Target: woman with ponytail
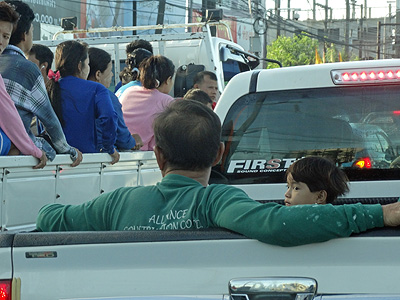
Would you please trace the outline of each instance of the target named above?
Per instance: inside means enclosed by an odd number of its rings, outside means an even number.
[[[172,88],[175,69],[174,65],[170,59],[160,55],[156,55],[146,59],[140,64],[139,71],[139,78],[142,86],[132,86],[125,90],[120,99],[122,106],[123,116],[126,124],[130,132],[139,134],[142,139],[143,145],[142,150],[152,150],[155,145],[153,128],[152,124],[156,116],[165,109],[167,105],[175,99],[168,94]]]
[[[47,90],[53,107],[62,125],[68,143],[78,148],[84,153],[104,152],[110,154],[112,159],[111,163],[113,164],[119,161],[119,154],[114,147],[116,136],[117,116],[112,105],[108,90],[102,84],[95,82],[86,80],[90,70],[89,63],[88,46],[76,41],[66,41],[58,44],[55,55],[55,66],[57,71],[49,71],[49,80],[46,85]],[[98,149],[96,124],[101,128],[103,149]]]

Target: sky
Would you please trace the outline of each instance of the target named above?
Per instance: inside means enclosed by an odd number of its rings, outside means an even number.
[[[389,15],[389,2],[392,6],[392,15],[395,14],[396,6],[396,0],[366,0],[367,4],[367,7],[371,7],[371,17],[373,18],[384,17]],[[300,13],[299,11],[300,19],[301,20],[311,19],[313,17],[312,10],[313,4],[313,0],[290,0],[290,4],[291,8],[301,8]],[[333,7],[333,19],[344,19],[346,14],[346,0],[328,0],[328,6]],[[360,4],[364,5],[365,0],[356,0],[356,18],[360,18],[361,13],[361,9]],[[325,17],[325,13],[322,7],[318,7],[316,14],[316,19],[322,19]],[[275,0],[266,0],[266,9],[275,9]],[[287,0],[281,0],[281,8],[287,8]],[[318,0],[315,2],[325,6],[326,0]],[[287,16],[287,11],[281,11],[281,16],[283,17]],[[352,16],[352,9],[351,0],[350,1],[350,16]],[[369,18],[369,11],[367,16]]]

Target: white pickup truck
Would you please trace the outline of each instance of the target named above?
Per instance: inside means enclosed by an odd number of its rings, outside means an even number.
[[[400,261],[398,253],[400,242],[400,229],[386,228],[371,230],[365,233],[321,243],[287,248],[265,244],[225,230],[177,231],[85,232],[48,233],[21,231],[32,226],[32,218],[44,202],[78,203],[117,186],[133,186],[139,184],[151,184],[160,178],[152,153],[122,153],[122,162],[110,167],[102,154],[84,155],[84,164],[74,168],[68,167],[69,158],[61,156],[43,170],[30,170],[35,163],[33,158],[0,157],[1,177],[1,211],[3,231],[0,235],[0,299],[14,300],[97,299],[130,300],[181,299],[223,300],[298,299],[369,299],[400,299]],[[337,205],[348,203],[387,203],[398,201],[400,193],[399,151],[400,147],[400,60],[381,60],[317,65],[245,72],[233,77],[225,89],[215,110],[223,124],[222,138],[227,148],[221,163],[214,168],[210,182],[237,185],[257,201],[282,201],[285,190],[283,175],[287,167],[298,158],[309,155],[328,156],[344,169],[351,181],[350,193],[337,201]],[[21,224],[17,215],[19,211],[22,220],[28,212],[30,216]]]

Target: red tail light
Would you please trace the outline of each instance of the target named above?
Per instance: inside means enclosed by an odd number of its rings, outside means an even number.
[[[371,161],[369,157],[365,157],[357,160],[357,161],[352,165],[361,169],[369,169],[373,166],[372,165]]]
[[[0,280],[0,300],[11,300],[11,280]]]
[[[353,81],[357,81],[358,79],[359,78],[357,73],[353,73],[351,76],[351,77]]]
[[[382,67],[384,68],[350,69],[332,70],[331,74],[334,84],[352,84],[350,85],[359,84],[373,84],[378,82],[383,83],[398,83],[400,79],[400,71],[399,67],[394,68],[392,67]]]

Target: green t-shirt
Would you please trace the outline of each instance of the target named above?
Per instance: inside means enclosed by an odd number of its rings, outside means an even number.
[[[303,205],[288,207],[273,203],[262,204],[249,198],[243,190],[227,185],[214,184],[204,187],[198,182],[190,178],[173,174],[169,174],[161,182],[153,186],[145,186],[121,188],[114,191],[100,196],[91,201],[78,205],[48,204],[40,210],[37,220],[37,229],[44,231],[89,231],[128,230],[193,230],[214,227],[223,227],[261,241],[282,246],[291,246],[326,241],[333,238],[344,237],[376,227],[382,227],[384,222],[381,205],[363,205],[359,204],[335,206],[331,205]]]

